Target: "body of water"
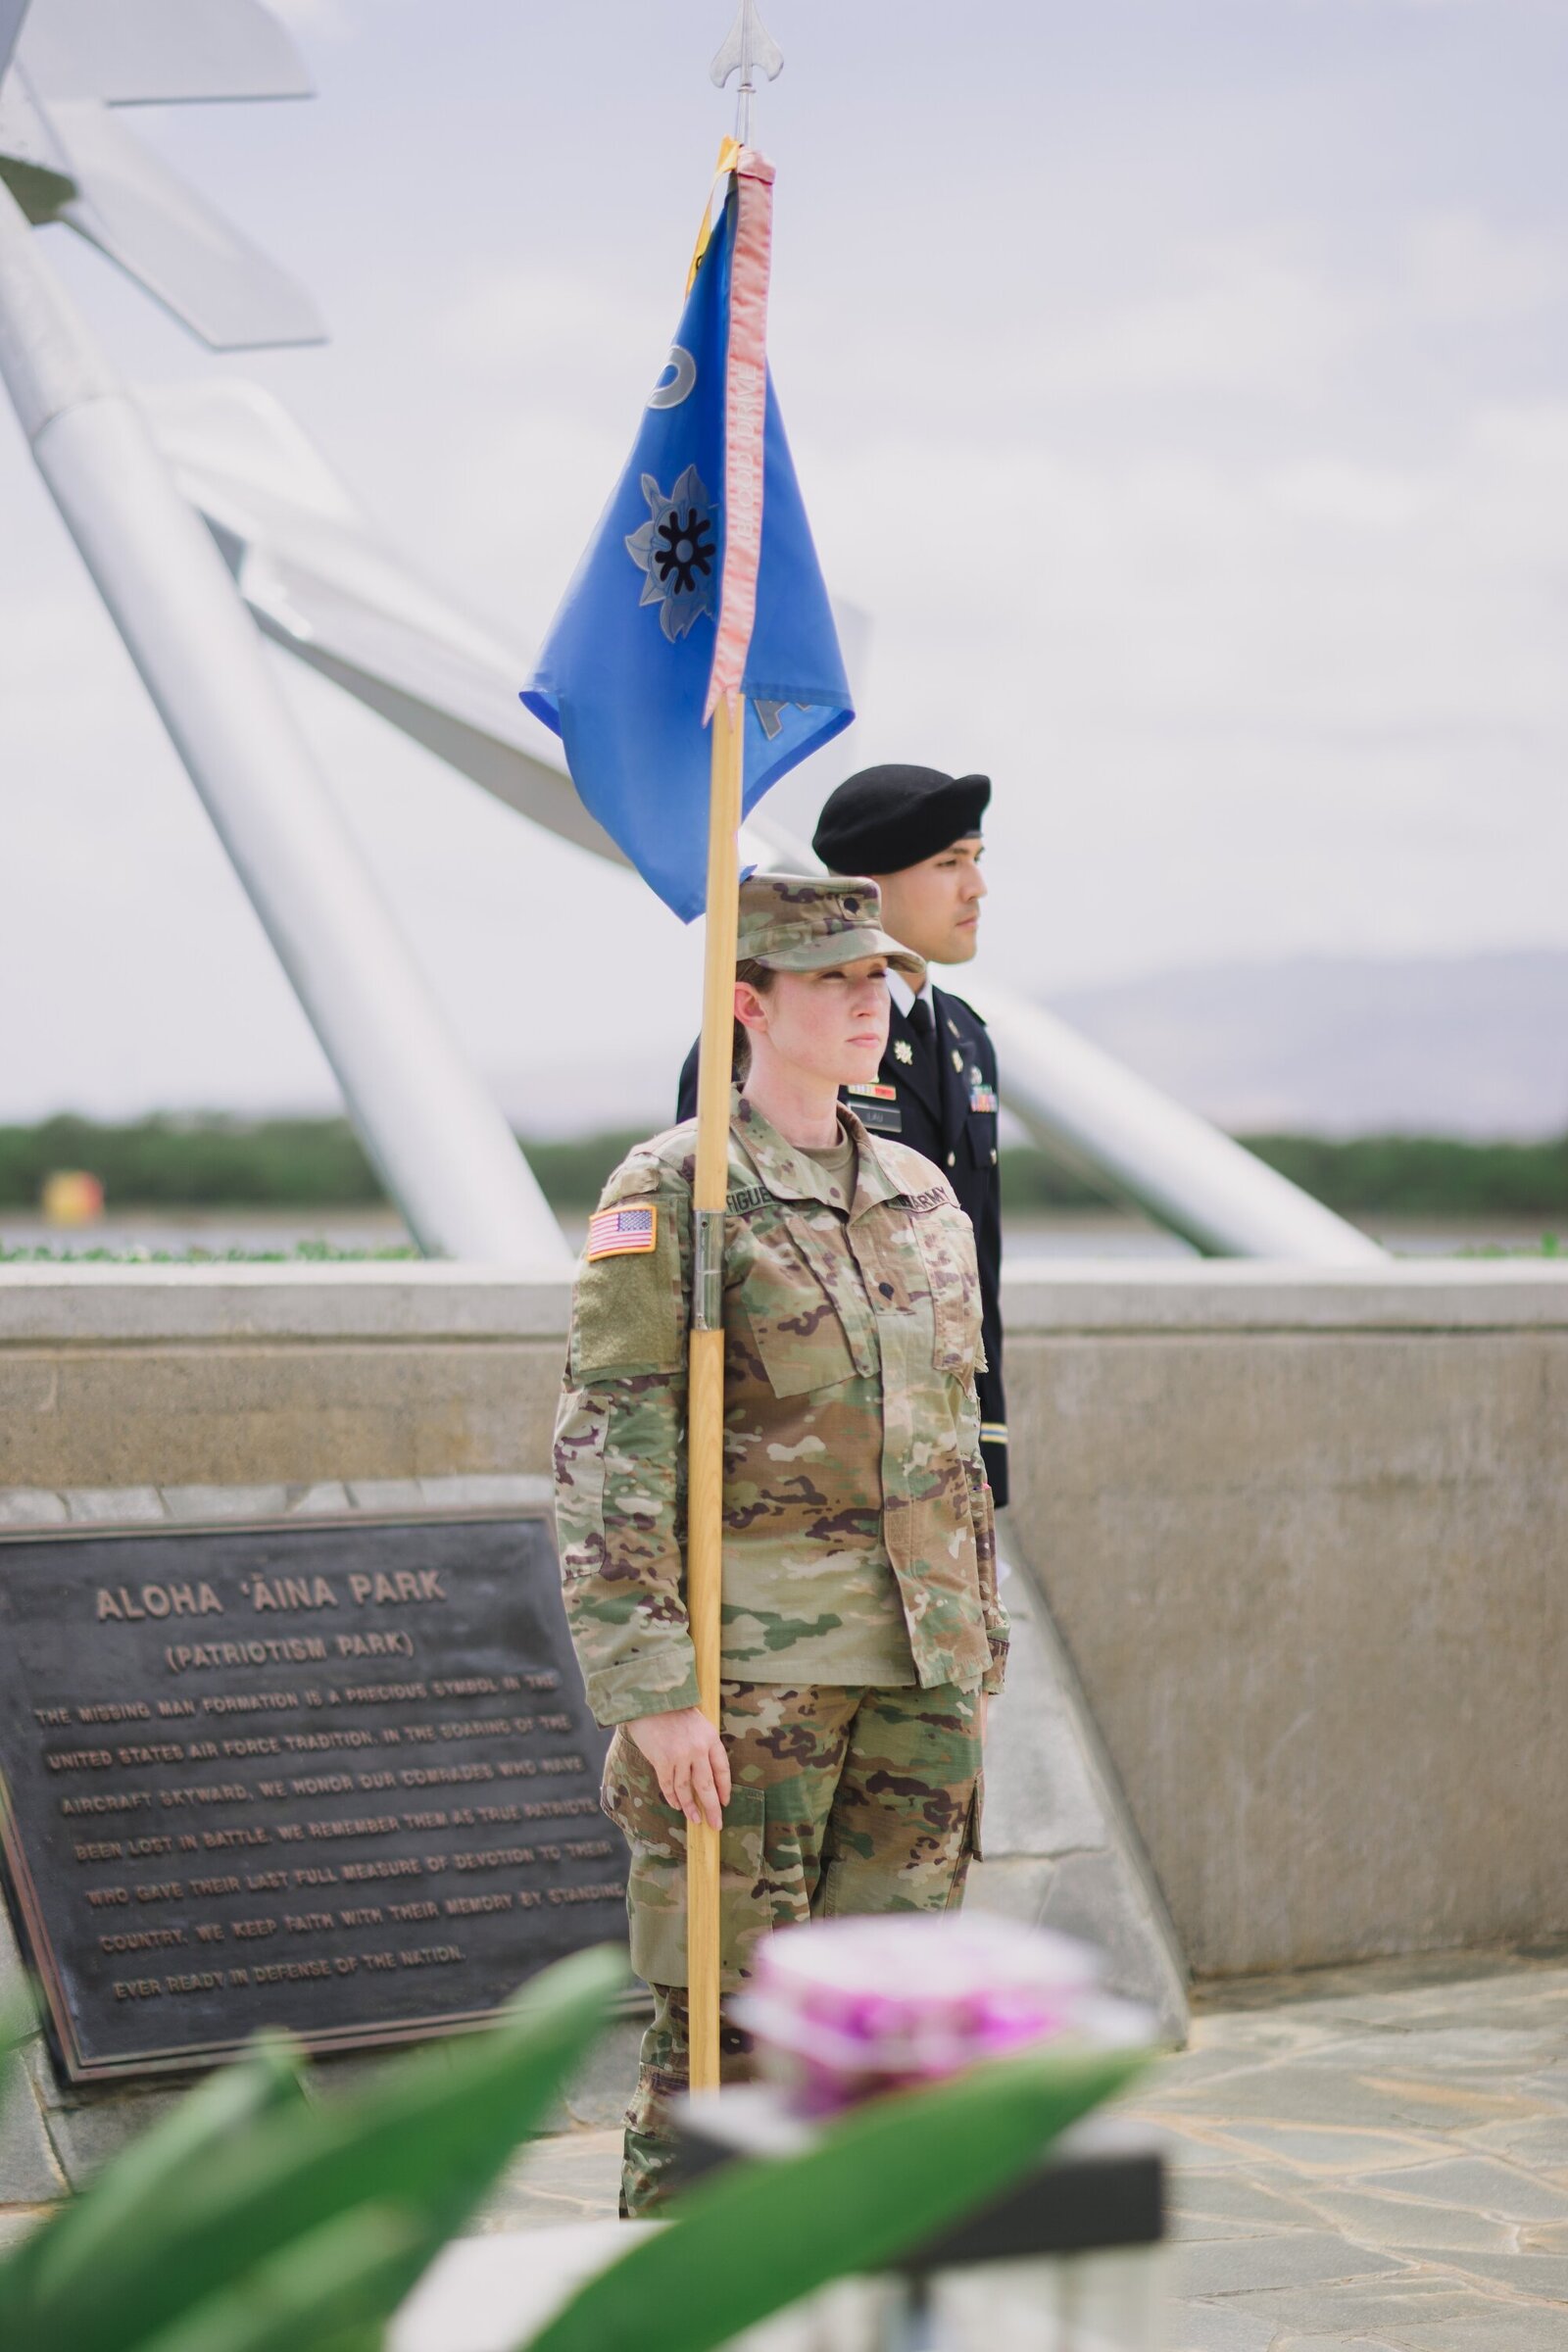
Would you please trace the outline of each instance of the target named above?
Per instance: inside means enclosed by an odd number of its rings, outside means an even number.
[[[151,1253],[223,1252],[229,1250],[292,1252],[301,1243],[323,1243],[340,1250],[370,1250],[409,1246],[408,1232],[394,1211],[369,1209],[310,1216],[295,1212],[126,1212],[110,1215],[94,1228],[70,1232],[49,1228],[37,1215],[0,1214],[0,1249],[44,1248],[64,1252],[146,1250]],[[1008,1221],[1004,1245],[1009,1264],[1041,1259],[1165,1260],[1194,1254],[1182,1241],[1135,1216],[1104,1209],[1033,1214]],[[1367,1230],[1395,1254],[1406,1256],[1449,1255],[1479,1251],[1535,1251],[1542,1247],[1543,1231],[1523,1220],[1368,1220]],[[581,1215],[563,1220],[569,1246],[579,1247],[587,1218]]]

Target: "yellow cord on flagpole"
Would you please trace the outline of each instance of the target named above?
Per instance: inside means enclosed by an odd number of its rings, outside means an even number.
[[[703,1025],[701,1037],[694,1210],[722,1213],[726,1201],[738,893],[737,833],[741,815],[744,702],[732,712],[721,697],[712,717]],[[697,1328],[695,1314],[689,1342],[687,1501],[687,1611],[695,1652],[700,1705],[716,1728],[720,1720],[719,1694],[723,1461],[723,1330]],[[720,1901],[719,1835],[705,1825],[688,1825],[687,1905],[691,2087],[715,2090],[719,2080]]]
[[[735,170],[740,157],[740,148],[734,137],[727,137],[722,141],[688,270],[685,290],[689,294],[710,239],[712,220],[713,193],[719,182]]]

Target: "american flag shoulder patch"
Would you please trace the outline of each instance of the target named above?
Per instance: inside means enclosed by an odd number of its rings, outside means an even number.
[[[595,1214],[588,1225],[585,1259],[589,1262],[615,1255],[653,1252],[657,1245],[658,1209],[654,1203],[606,1208]]]

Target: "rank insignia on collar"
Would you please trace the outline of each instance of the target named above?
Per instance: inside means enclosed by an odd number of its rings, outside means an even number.
[[[911,1045],[906,1041],[902,1039],[895,1042],[893,1051],[897,1060],[906,1065],[912,1064],[913,1053]]]

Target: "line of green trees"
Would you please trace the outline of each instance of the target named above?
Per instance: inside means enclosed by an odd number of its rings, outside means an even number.
[[[240,1119],[217,1116],[157,1117],[116,1126],[64,1114],[30,1127],[0,1127],[0,1211],[34,1209],[44,1178],[58,1169],[82,1169],[100,1178],[111,1207],[344,1209],[381,1202],[381,1185],[345,1119]],[[1350,1215],[1568,1218],[1568,1137],[1531,1144],[1472,1142],[1443,1137],[1392,1136],[1334,1141],[1306,1136],[1265,1135],[1241,1138],[1261,1158],[1331,1207]],[[607,1175],[638,1136],[629,1130],[568,1141],[523,1141],[530,1161],[553,1206],[569,1210],[591,1206]],[[1003,1152],[1004,1200],[1014,1210],[1094,1207],[1108,1197],[1055,1156],[1030,1147]]]
[[[1330,1208],[1350,1217],[1423,1217],[1458,1219],[1568,1217],[1568,1136],[1535,1143],[1476,1142],[1456,1138],[1396,1135],[1336,1140],[1289,1134],[1259,1134],[1238,1138],[1256,1156]],[[1087,1205],[1107,1197],[1046,1152],[1031,1148],[1003,1152],[1004,1200],[1012,1210]]]
[[[123,1125],[102,1124],[65,1113],[31,1127],[0,1127],[0,1211],[35,1208],[45,1177],[58,1170],[83,1170],[99,1178],[111,1208],[352,1209],[383,1202],[383,1188],[347,1119],[241,1119],[223,1116],[158,1116]],[[592,1205],[608,1174],[639,1136],[631,1131],[565,1142],[525,1142],[524,1148],[550,1200],[560,1208]]]

